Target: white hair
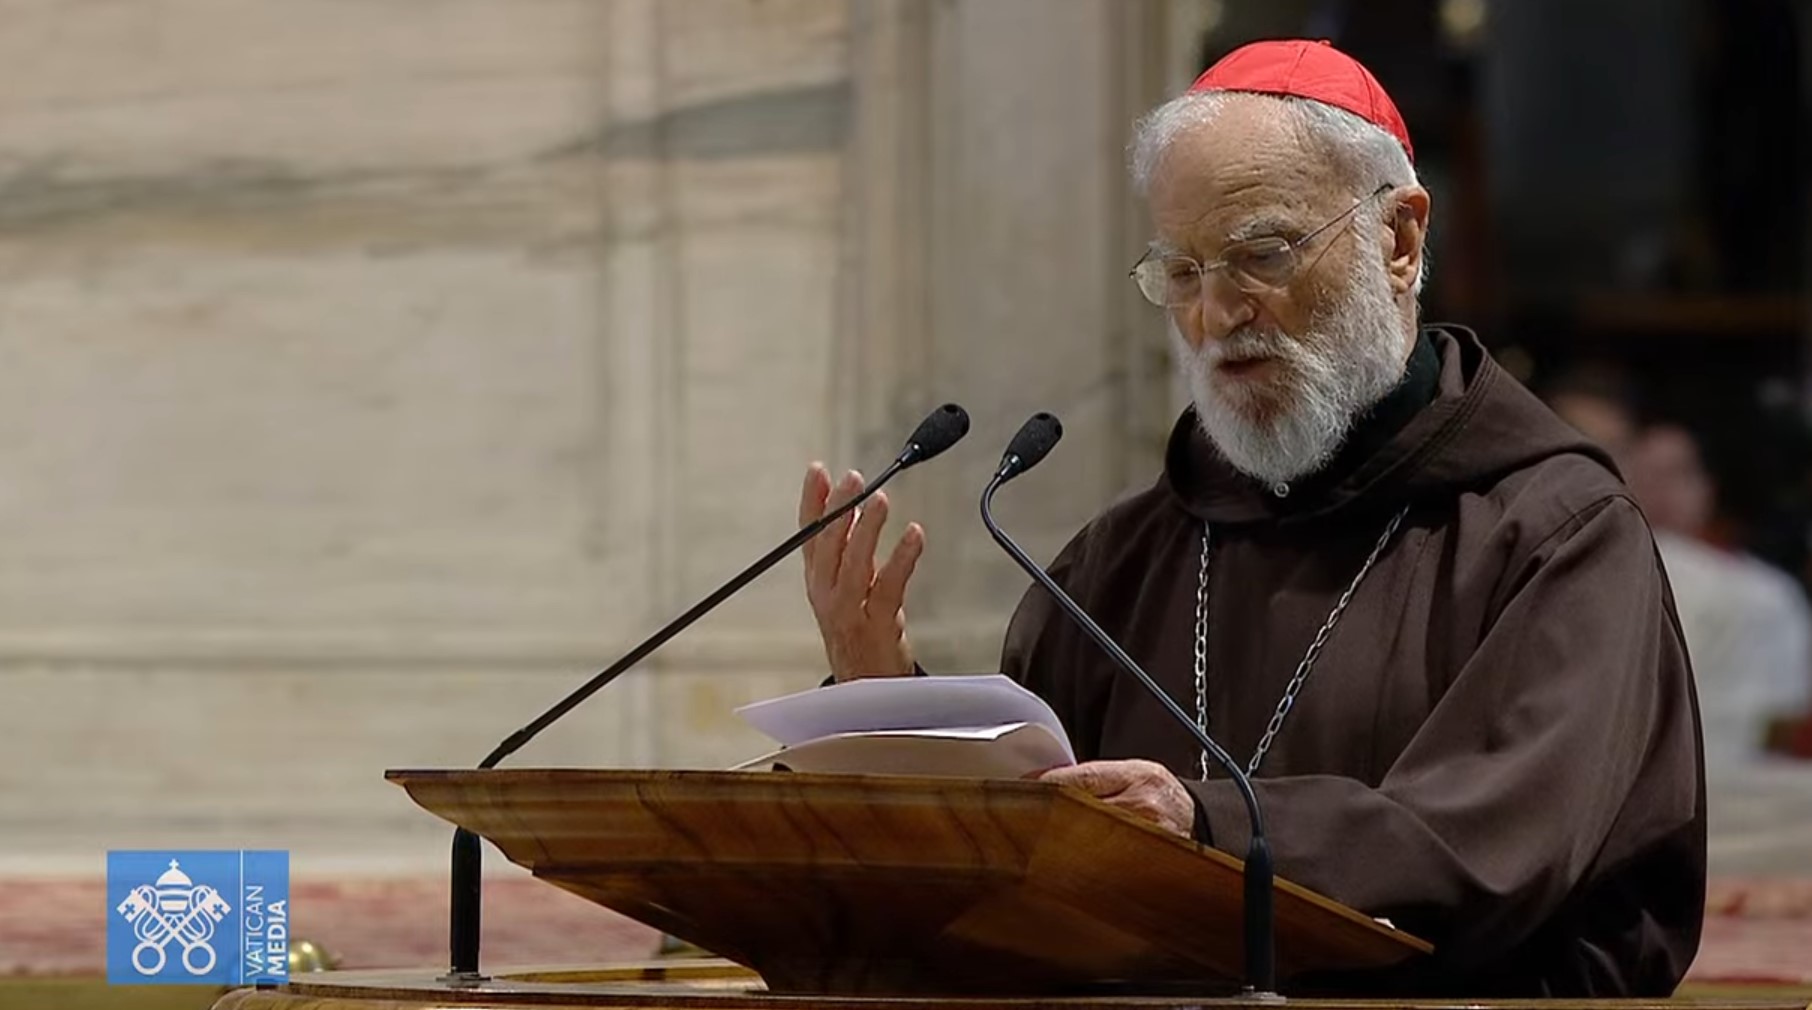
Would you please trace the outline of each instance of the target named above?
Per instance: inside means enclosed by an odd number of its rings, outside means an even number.
[[[1233,97],[1250,97],[1277,103],[1286,123],[1305,144],[1328,158],[1341,178],[1363,197],[1385,182],[1397,187],[1421,185],[1406,151],[1396,138],[1374,124],[1346,110],[1319,101],[1264,93],[1209,91],[1183,94],[1150,111],[1137,122],[1129,149],[1129,168],[1136,193],[1146,197],[1154,174],[1173,141],[1186,130],[1211,122]],[[1412,295],[1419,297],[1427,275],[1429,258],[1425,247]],[[1368,234],[1375,234],[1375,218],[1368,216]]]

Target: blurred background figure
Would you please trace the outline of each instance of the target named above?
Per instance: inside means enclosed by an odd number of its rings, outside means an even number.
[[[1592,363],[1569,370],[1548,384],[1543,397],[1557,414],[1607,451],[1622,469],[1626,466],[1629,453],[1636,443],[1639,426],[1626,378],[1615,367],[1602,363]]]
[[[1555,412],[1612,455],[1650,522],[1671,583],[1700,690],[1708,775],[1721,781],[1745,771],[1771,748],[1790,750],[1793,733],[1776,727],[1802,719],[1812,695],[1812,614],[1803,585],[1787,571],[1756,556],[1743,545],[1738,525],[1722,513],[1717,479],[1706,464],[1698,438],[1682,423],[1644,422],[1628,373],[1607,362],[1588,362],[1563,372],[1546,386],[1543,394]]]
[[[1626,477],[1651,523],[1670,579],[1699,685],[1708,777],[1716,780],[1738,774],[1763,753],[1771,723],[1803,714],[1812,693],[1812,614],[1802,587],[1789,575],[1745,551],[1715,542],[1713,522],[1717,499],[1717,486],[1704,464],[1697,439],[1683,426],[1663,423],[1642,430],[1627,453]]]
[[[1718,479],[1707,466],[1698,437],[1685,425],[1669,421],[1644,422],[1633,385],[1625,371],[1605,362],[1587,362],[1564,372],[1547,385],[1543,394],[1556,413],[1612,454],[1650,523],[1671,583],[1700,690],[1708,776],[1719,781],[1743,773],[1771,749],[1792,752],[1812,694],[1812,613],[1803,584],[1783,568],[1757,557],[1745,544],[1745,525],[1720,502]]]

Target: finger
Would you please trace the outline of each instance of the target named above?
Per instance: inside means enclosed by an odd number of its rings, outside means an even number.
[[[1164,809],[1162,794],[1156,790],[1140,786],[1136,786],[1123,791],[1106,801],[1113,805],[1139,814],[1153,820],[1160,820]]]
[[[1138,785],[1106,801],[1154,823],[1167,830],[1185,837],[1193,835],[1195,816],[1195,802],[1186,789],[1172,776],[1166,776],[1169,781],[1158,778],[1142,779]]]
[[[1142,793],[1130,792],[1111,797],[1101,797],[1102,801],[1115,808],[1126,812],[1144,821],[1154,824],[1168,832],[1185,837],[1189,836],[1193,827],[1193,821],[1186,825],[1179,823],[1162,803]]]
[[[1123,792],[1128,783],[1118,767],[1119,762],[1086,762],[1078,765],[1054,769],[1041,777],[1041,781],[1050,781],[1060,785],[1072,785],[1091,795],[1105,799]]]
[[[876,573],[868,598],[868,609],[871,617],[896,614],[902,609],[907,584],[924,549],[924,531],[918,523],[911,523],[884,563]]]
[[[815,461],[809,465],[805,475],[798,511],[798,524],[801,528],[818,520],[825,513],[827,500],[832,489],[832,484],[828,471],[822,463]],[[815,547],[815,536],[801,547],[808,571]]]
[[[837,578],[837,593],[846,604],[860,606],[867,596],[875,577],[875,556],[881,532],[888,518],[889,504],[885,492],[879,492],[862,508],[850,532]]]
[[[813,558],[810,578],[820,592],[833,592],[837,582],[837,574],[841,565],[851,524],[854,518],[853,514],[847,514],[827,528],[815,539],[817,543]],[[833,510],[858,495],[864,485],[860,472],[850,471],[839,482],[827,501],[828,508]]]
[[[1073,786],[1090,795],[1095,795],[1099,775],[1087,764],[1080,764],[1051,769],[1039,776],[1040,781],[1050,782],[1060,786]]]

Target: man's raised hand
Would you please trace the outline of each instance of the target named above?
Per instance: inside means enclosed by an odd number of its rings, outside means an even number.
[[[876,551],[888,514],[888,500],[882,491],[858,509],[838,520],[803,547],[807,595],[822,636],[833,675],[840,682],[862,677],[911,675],[915,666],[906,636],[903,603],[907,583],[924,548],[924,532],[918,524],[910,523],[884,563],[876,567]],[[850,470],[834,488],[825,466],[815,462],[807,469],[799,509],[799,525],[810,523],[863,490],[862,474]]]

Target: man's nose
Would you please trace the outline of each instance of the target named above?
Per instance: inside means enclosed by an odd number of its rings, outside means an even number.
[[[1249,297],[1218,271],[1203,278],[1200,294],[1195,304],[1189,308],[1186,332],[1195,346],[1200,347],[1207,340],[1219,341],[1236,329],[1252,321],[1256,310]]]

